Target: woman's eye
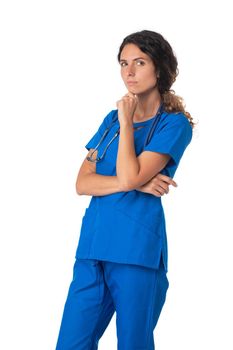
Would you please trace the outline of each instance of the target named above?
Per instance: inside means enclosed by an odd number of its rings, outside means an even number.
[[[138,60],[137,62],[136,60],[136,65],[139,66],[145,65],[145,62],[140,60]],[[123,67],[127,66],[127,62],[120,62],[121,67]]]
[[[146,63],[143,61],[137,61],[137,65],[144,65]]]

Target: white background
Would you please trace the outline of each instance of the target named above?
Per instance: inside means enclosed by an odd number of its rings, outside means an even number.
[[[178,95],[183,96],[187,109],[199,123],[175,176],[179,187],[171,190],[164,200],[167,222],[169,257],[169,269],[168,276],[170,283],[166,303],[154,333],[157,350],[215,350],[220,349],[229,350],[233,348],[232,331],[233,318],[232,295],[232,173],[232,141],[232,100],[231,96],[232,70],[232,49],[230,1],[131,1],[54,1],[50,0],[30,1],[9,1],[1,1],[0,10],[0,98],[0,198],[1,204],[0,235],[0,327],[1,333],[0,348],[4,350],[53,350],[55,346],[68,287],[72,277],[72,270],[82,217],[91,197],[77,195],[75,191],[75,181],[80,166],[87,152],[84,146],[97,129],[103,118],[111,109],[116,108],[116,102],[126,91],[120,77],[120,72],[116,57],[120,44],[125,36],[137,30],[148,29],[160,32],[171,44],[178,58],[180,74],[173,87]],[[116,349],[115,314],[100,342],[99,350]]]

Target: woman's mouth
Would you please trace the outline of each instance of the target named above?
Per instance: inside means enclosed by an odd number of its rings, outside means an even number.
[[[134,85],[138,83],[135,81],[127,81],[127,85]]]

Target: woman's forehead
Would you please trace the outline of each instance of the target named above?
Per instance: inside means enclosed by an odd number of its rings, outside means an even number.
[[[142,58],[147,60],[151,59],[150,58],[147,54],[140,50],[140,48],[136,45],[130,43],[125,45],[121,52],[120,59],[122,60],[133,59]]]

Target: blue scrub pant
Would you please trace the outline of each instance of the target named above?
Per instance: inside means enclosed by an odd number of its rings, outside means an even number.
[[[106,329],[115,311],[116,311],[117,350],[154,350],[154,344],[153,331],[156,325],[161,311],[166,298],[166,294],[169,284],[163,264],[161,259],[160,265],[158,269],[147,268],[139,265],[118,263],[89,259],[81,259],[77,258],[74,265],[73,272],[73,279],[70,285],[67,298],[64,309],[56,350],[98,350],[98,342]]]

